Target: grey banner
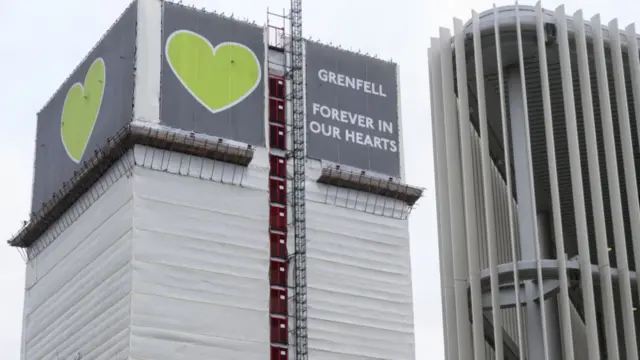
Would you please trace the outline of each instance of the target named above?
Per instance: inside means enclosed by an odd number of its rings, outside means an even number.
[[[313,42],[306,42],[306,69],[307,149],[309,157],[326,160],[392,176],[400,176],[400,153],[398,121],[397,68],[395,64],[356,54]]]
[[[261,146],[265,145],[264,122],[265,98],[263,69],[265,49],[263,28],[176,4],[165,2],[163,22],[163,57],[161,99],[161,122],[168,126]]]
[[[107,138],[114,135],[131,120],[134,82],[134,66],[137,13],[136,3],[132,3],[122,16],[58,90],[37,116],[37,130],[32,203],[32,211],[38,211],[43,203],[51,199],[54,193],[60,190],[65,182],[69,181],[86,160],[90,158],[96,150],[106,145]]]

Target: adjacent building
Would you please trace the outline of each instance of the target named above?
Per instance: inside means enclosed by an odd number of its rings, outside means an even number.
[[[467,25],[456,19],[453,30],[441,28],[439,37],[431,39],[430,56],[431,95],[446,359],[638,359],[639,294],[636,267],[640,262],[640,211],[637,173],[640,112],[640,85],[639,38],[634,24],[624,28],[615,20],[604,24],[598,15],[586,20],[582,10],[568,15],[563,6],[552,11],[537,7],[515,5],[474,13]]]

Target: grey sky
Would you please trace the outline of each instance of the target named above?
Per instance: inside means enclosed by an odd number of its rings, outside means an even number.
[[[39,0],[21,1],[1,0],[0,5],[0,33],[4,33],[0,61],[0,116],[5,131],[0,132],[0,166],[2,170],[0,217],[0,332],[0,359],[19,360],[24,280],[24,264],[18,252],[3,244],[28,216],[32,176],[36,113],[125,8],[130,0]],[[401,72],[401,95],[408,182],[428,189],[411,218],[417,360],[434,360],[443,358],[440,291],[429,107],[427,52],[430,36],[437,36],[439,26],[452,27],[452,17],[469,20],[472,7],[481,12],[493,6],[490,0],[451,0],[447,1],[413,0],[376,1],[366,0],[304,0],[304,36],[392,58],[399,63]],[[546,8],[553,9],[564,2],[569,15],[582,7],[587,19],[599,11],[605,23],[617,16],[622,28],[634,21],[640,24],[640,3],[634,0],[611,0],[604,2],[568,0],[564,1],[554,0],[542,3]],[[289,5],[289,0],[239,0],[224,2],[209,0],[192,0],[184,2],[216,10],[265,24],[267,6],[279,11]],[[499,0],[499,6],[514,2]],[[532,5],[531,0],[522,3]]]

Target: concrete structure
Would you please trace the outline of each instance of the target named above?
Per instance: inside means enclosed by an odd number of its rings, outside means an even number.
[[[402,164],[399,99],[391,101],[395,108],[387,109],[397,145],[395,164],[371,164],[375,157],[350,160],[373,167],[358,168],[340,163],[341,158],[305,158],[305,144],[290,134],[305,129],[304,111],[297,114],[291,98],[305,99],[288,91],[296,80],[310,76],[292,65],[291,58],[304,55],[292,49],[293,35],[270,20],[265,28],[160,0],[136,0],[114,26],[120,39],[130,37],[118,47],[104,45],[115,38],[109,32],[39,114],[33,208],[33,216],[9,244],[24,250],[27,261],[22,352],[22,360],[59,359],[191,359],[286,360],[291,359],[414,360],[413,310],[407,215],[423,191],[404,184],[404,175],[374,173],[371,168],[405,172]],[[302,154],[302,183],[296,183],[292,161]],[[363,56],[362,61],[386,68],[396,75],[396,65]],[[382,117],[374,108],[346,102],[375,119]],[[121,52],[136,55],[114,68],[112,59],[121,59]],[[367,71],[369,78],[360,81],[375,82],[375,71]],[[304,240],[304,251],[296,245],[294,241]],[[300,213],[300,194],[306,202]]]
[[[447,359],[638,359],[638,289],[636,265],[640,263],[640,210],[637,185],[638,133],[640,118],[640,64],[638,58],[638,37],[633,24],[622,31],[615,20],[603,27],[598,15],[585,22],[581,10],[569,17],[562,6],[554,11],[544,10],[539,3],[536,7],[516,6],[496,8],[474,16],[467,25],[455,19],[453,32],[441,28],[439,38],[432,38],[430,52],[431,91],[445,339]]]

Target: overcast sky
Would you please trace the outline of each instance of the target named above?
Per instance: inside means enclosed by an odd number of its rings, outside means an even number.
[[[19,360],[24,281],[24,263],[18,252],[3,244],[27,218],[30,204],[36,113],[125,8],[130,0],[0,0],[0,33],[4,35],[0,51],[0,118],[4,131],[0,131],[0,167],[1,171],[0,206],[0,360]],[[427,51],[430,37],[437,35],[439,25],[452,28],[452,17],[469,20],[472,7],[479,11],[490,9],[493,3],[488,0],[392,0],[303,0],[304,36],[369,52],[399,62],[401,73],[401,95],[408,182],[428,189],[411,217],[412,257],[414,284],[417,360],[443,360],[442,326],[434,187],[433,180],[428,82]],[[618,16],[621,28],[634,21],[640,25],[640,7],[637,0],[610,0],[600,3],[593,0],[554,1],[543,2],[545,8],[554,9],[564,2],[570,15],[582,7],[587,19],[598,12],[602,14],[603,24]],[[265,24],[267,6],[279,11],[288,5],[290,0],[237,0],[231,1],[191,0],[184,3],[218,10]],[[497,5],[513,4],[502,0]]]

